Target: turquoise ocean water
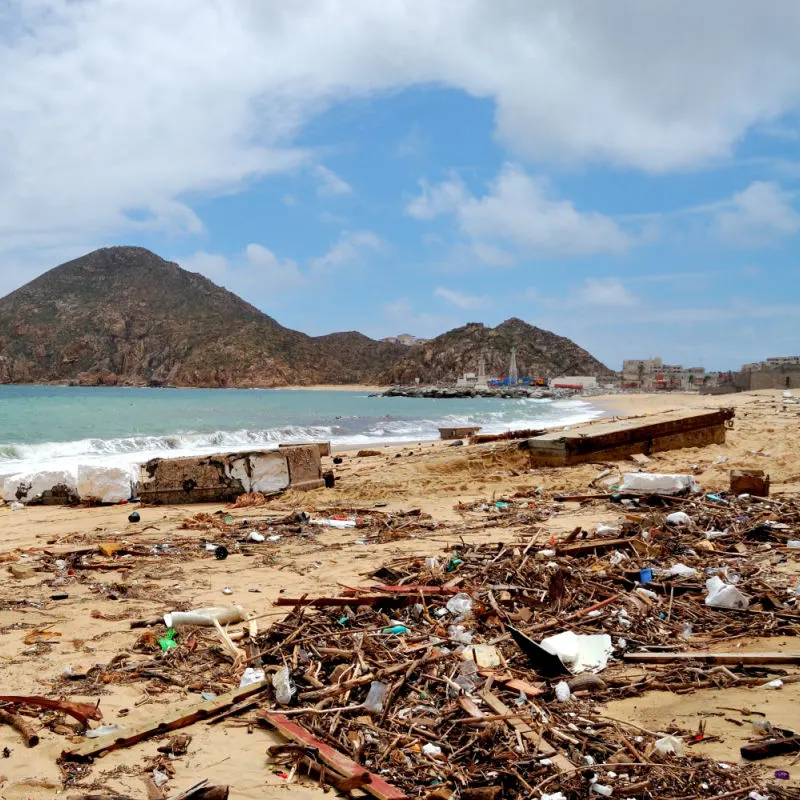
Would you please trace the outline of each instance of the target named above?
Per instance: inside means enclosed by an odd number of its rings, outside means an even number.
[[[557,400],[450,399],[446,400],[371,397],[364,391],[255,390],[203,390],[27,386],[0,386],[0,475],[56,469],[74,470],[81,463],[127,466],[155,456],[184,455],[269,447],[282,443],[329,439],[336,447],[395,442],[414,442],[437,439],[439,425],[480,425],[489,433],[521,428],[554,426],[576,423],[597,417],[602,413],[581,399]]]

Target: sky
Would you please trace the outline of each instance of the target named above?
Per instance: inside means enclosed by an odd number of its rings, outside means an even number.
[[[288,327],[314,334],[356,329],[377,338],[408,332],[426,338],[471,321],[494,325],[513,316],[573,339],[614,369],[626,358],[662,357],[666,362],[717,369],[800,351],[800,4],[794,0],[706,0],[702,3],[629,0],[458,0],[0,0],[0,296],[54,266],[100,246],[143,245],[237,293]]]

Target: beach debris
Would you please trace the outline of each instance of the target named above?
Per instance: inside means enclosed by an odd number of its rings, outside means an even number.
[[[689,525],[692,521],[690,516],[686,513],[682,511],[677,511],[668,515],[666,519],[667,524],[675,526]]]
[[[598,672],[604,670],[613,651],[612,638],[607,634],[596,634],[592,635],[576,634],[572,631],[565,631],[559,634],[543,639],[540,644],[543,649],[558,657],[567,669],[574,674],[586,672]]]
[[[643,473],[624,473],[623,478],[623,483],[619,489],[623,492],[634,492],[672,496],[677,495],[696,494],[701,491],[692,475],[684,474],[671,474]]]
[[[569,701],[571,697],[571,690],[567,682],[561,680],[555,687],[555,694],[557,701],[563,703]]]
[[[131,523],[136,523],[140,522],[141,518],[139,512],[135,511],[128,515],[128,521]]]
[[[770,493],[770,476],[766,474],[763,470],[753,469],[739,469],[730,471],[730,492],[735,495],[746,494],[759,497],[768,497]]]
[[[275,692],[275,699],[281,705],[289,705],[296,690],[292,682],[288,667],[283,666],[273,674],[271,682]]]
[[[99,706],[81,702],[75,702],[63,700],[59,700],[38,696],[6,695],[0,695],[0,703],[9,704],[14,707],[25,706],[59,711],[73,717],[84,726],[88,727],[91,720],[102,720],[102,715]]]
[[[240,680],[240,687],[244,687],[255,684],[265,682],[265,673],[263,669],[247,667],[244,672]]]
[[[376,774],[370,772],[359,764],[326,743],[315,737],[308,731],[282,714],[264,710],[258,713],[259,722],[274,728],[283,736],[311,750],[314,759],[343,778],[359,780],[358,788],[381,800],[406,800],[406,793],[389,784]]]
[[[66,749],[61,753],[61,758],[66,761],[85,761],[104,753],[123,748],[163,733],[185,727],[229,708],[243,700],[265,691],[270,685],[266,682],[239,688],[214,698],[190,709],[171,713],[130,729],[124,734],[113,733],[107,734],[95,740]]]
[[[33,566],[29,564],[21,564],[11,563],[8,568],[9,571],[14,578],[22,580],[32,578],[35,574],[35,570]]]
[[[719,608],[738,609],[746,609],[749,604],[749,599],[738,589],[734,586],[723,581],[718,575],[714,575],[706,581],[707,595],[705,599],[705,604],[711,606]]]
[[[30,748],[35,747],[39,742],[39,737],[27,721],[22,717],[4,710],[0,708],[0,723],[8,725],[14,728],[22,737],[27,747]]]
[[[355,519],[323,518],[311,520],[312,524],[320,526],[338,529],[345,529],[358,527]]]
[[[685,751],[684,744],[681,738],[671,735],[667,735],[655,741],[653,751],[661,755],[674,755],[678,757],[685,757]]]
[[[213,627],[215,621],[221,624],[230,624],[240,622],[245,619],[245,611],[241,606],[236,605],[228,607],[207,607],[185,612],[175,611],[166,613],[163,618],[167,629],[190,625],[206,627]]]

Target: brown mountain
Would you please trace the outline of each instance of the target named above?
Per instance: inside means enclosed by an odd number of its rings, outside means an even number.
[[[377,383],[453,381],[464,371],[475,371],[480,350],[486,353],[489,374],[505,374],[511,345],[516,345],[520,374],[550,375],[556,373],[609,374],[606,368],[571,341],[512,318],[493,330],[478,324],[466,325],[418,346],[375,341],[355,331],[312,337],[286,328],[245,301],[198,274],[191,273],[138,246],[100,249],[53,269],[0,300],[0,383],[74,382],[92,384],[261,387],[323,383]]]
[[[408,350],[401,345],[378,342],[358,333],[341,333],[314,338],[286,328],[235,295],[198,274],[191,273],[139,247],[114,247],[98,250],[53,269],[0,300],[0,383],[75,381],[86,383],[166,384],[181,386],[268,386],[373,380]]]
[[[511,349],[515,346],[519,377],[555,377],[561,375],[589,375],[601,377],[614,375],[612,371],[571,340],[528,324],[518,318],[512,318],[492,329],[478,323],[471,323],[443,334],[422,345],[406,350],[405,356],[384,373],[385,382],[396,384],[411,384],[417,377],[422,384],[448,383],[454,381],[465,372],[477,372],[480,354],[484,353],[487,375],[492,376],[506,376],[509,368]]]

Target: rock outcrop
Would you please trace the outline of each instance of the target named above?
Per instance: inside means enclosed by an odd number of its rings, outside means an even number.
[[[509,367],[511,348],[515,347],[519,376],[548,378],[563,375],[583,375],[609,377],[615,374],[585,350],[569,339],[531,325],[517,318],[512,318],[492,329],[476,322],[447,332],[421,345],[406,350],[404,356],[383,374],[386,383],[412,385],[417,379],[424,385],[452,383],[466,372],[477,373],[480,354],[484,354],[486,369],[488,376],[505,377]]]

